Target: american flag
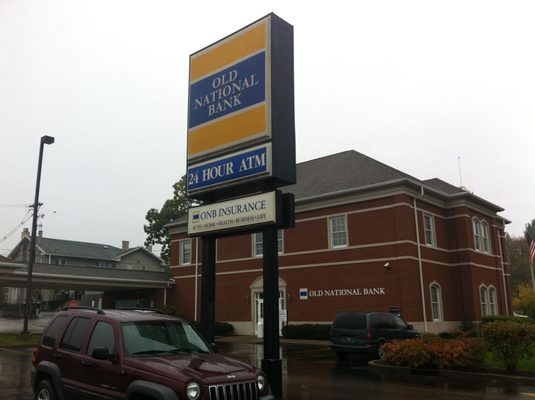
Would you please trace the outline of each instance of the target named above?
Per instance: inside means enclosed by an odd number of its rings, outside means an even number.
[[[535,239],[534,241],[528,232],[526,232],[526,237],[528,244],[529,250],[529,254],[530,262],[533,262],[533,260],[535,257]]]

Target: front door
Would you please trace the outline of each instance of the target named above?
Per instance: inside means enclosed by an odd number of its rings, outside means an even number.
[[[263,292],[256,291],[254,294],[255,303],[253,320],[254,322],[254,331],[257,336],[262,336],[263,332],[260,333],[258,330],[263,329],[264,315],[264,305]],[[284,293],[281,289],[279,292],[279,302],[278,300],[279,308],[279,315],[281,314],[281,310],[285,310],[285,302]],[[283,323],[279,317],[279,335],[282,335],[282,331]],[[261,324],[258,323],[261,322]]]

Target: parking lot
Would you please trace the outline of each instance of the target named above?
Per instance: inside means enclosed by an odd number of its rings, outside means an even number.
[[[344,363],[337,362],[334,355],[324,343],[314,345],[286,341],[280,345],[283,362],[283,390],[285,399],[313,400],[311,399],[334,400],[386,400],[397,399],[406,400],[431,399],[435,400],[478,399],[492,400],[505,399],[527,399],[535,397],[535,387],[513,387],[506,389],[493,387],[489,381],[489,386],[478,387],[447,385],[439,385],[423,377],[416,377],[410,382],[386,381],[372,375],[368,372],[366,359],[351,357]],[[0,348],[0,400],[31,400],[33,396],[30,388],[31,348]],[[263,355],[262,344],[238,338],[234,340],[225,339],[217,343],[220,352],[259,366]]]

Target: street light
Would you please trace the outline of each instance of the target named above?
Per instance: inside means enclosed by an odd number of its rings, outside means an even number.
[[[44,144],[50,145],[54,143],[54,137],[45,135],[41,137],[40,144],[38,165],[36,185],[35,196],[33,207],[33,215],[31,237],[29,261],[28,262],[28,272],[26,298],[26,304],[24,312],[24,322],[22,334],[29,334],[28,326],[28,322],[32,301],[32,273],[35,256],[36,235],[39,200],[39,195],[42,161]]]

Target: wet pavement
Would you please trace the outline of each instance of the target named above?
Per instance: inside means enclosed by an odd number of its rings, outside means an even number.
[[[281,352],[283,363],[283,383],[284,399],[297,400],[389,400],[393,399],[410,400],[432,399],[437,400],[478,399],[493,400],[506,399],[510,400],[535,398],[535,387],[521,386],[508,389],[492,387],[457,387],[453,385],[439,385],[424,377],[415,377],[412,382],[398,382],[390,380],[383,380],[369,373],[367,367],[367,359],[355,357],[341,363],[336,361],[335,356],[323,341],[319,344],[281,343]],[[0,400],[29,400],[33,399],[30,387],[31,353],[32,349],[24,348],[0,348]],[[229,341],[218,342],[219,352],[259,366],[263,355],[262,344],[239,340]]]

